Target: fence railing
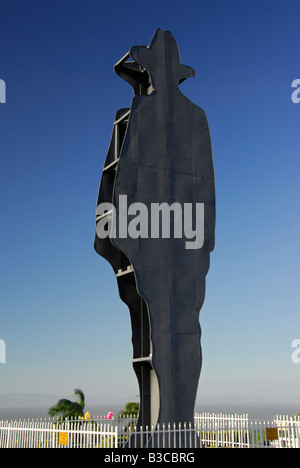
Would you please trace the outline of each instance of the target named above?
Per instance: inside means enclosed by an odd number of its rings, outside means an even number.
[[[251,438],[249,432],[249,423],[251,424],[247,414],[240,415],[216,414],[210,414],[206,413],[198,414],[196,412],[195,419],[195,424],[197,432],[201,438],[202,446],[207,447],[226,447],[249,448],[251,445]],[[255,431],[259,430],[256,423],[255,427]]]
[[[145,447],[146,442],[150,448],[199,448],[203,447],[218,448],[300,448],[300,421],[286,416],[277,416],[271,421],[258,421],[250,420],[247,415],[228,415],[220,414],[196,413],[193,424],[167,424],[149,428],[136,428],[136,420],[130,417],[102,422],[97,419],[92,419],[88,421],[67,420],[62,422],[50,420],[40,421],[0,421],[0,448],[133,448]]]
[[[59,422],[48,421],[0,421],[0,448],[97,448],[118,448],[118,428],[107,424],[96,424],[92,422],[72,421]]]
[[[271,421],[264,421],[250,420],[247,415],[230,415],[220,414],[196,413],[194,419],[194,425],[162,425],[158,427],[150,429],[136,428],[132,431],[131,435],[122,440],[127,446],[132,448],[141,446],[141,441],[148,440],[152,433],[151,443],[151,447],[164,448],[199,448],[197,447],[215,448],[300,448],[300,421],[294,418],[290,418],[286,416],[277,416]]]
[[[300,448],[300,419],[293,418],[289,418],[282,416],[276,416],[274,423],[278,430],[278,446],[282,448]]]

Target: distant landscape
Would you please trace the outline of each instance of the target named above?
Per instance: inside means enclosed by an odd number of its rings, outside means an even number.
[[[248,414],[250,419],[272,419],[276,414],[281,415],[287,415],[293,418],[300,410],[300,406],[294,403],[268,402],[257,403],[253,402],[229,401],[220,402],[222,401],[213,402],[205,401],[206,402],[196,404],[195,411],[200,413],[202,412],[232,414]],[[60,398],[69,396],[55,395],[48,395],[35,393],[29,394],[21,394],[0,394],[0,420],[3,420],[47,418],[47,414],[48,408],[57,402]],[[105,416],[109,411],[113,411],[115,417],[124,407],[127,401],[137,401],[136,396],[130,396],[122,401],[118,399],[107,398],[107,404],[101,397],[101,401],[96,397],[91,397],[86,399],[86,411],[90,412],[91,416]]]

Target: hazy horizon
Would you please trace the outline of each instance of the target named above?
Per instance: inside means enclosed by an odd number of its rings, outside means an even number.
[[[234,400],[214,401],[207,398],[202,401],[197,400],[195,406],[195,412],[223,413],[224,414],[248,414],[250,419],[271,419],[276,415],[285,415],[293,417],[300,411],[300,406],[296,402],[264,401],[248,401]],[[71,395],[62,396],[56,395],[30,394],[22,394],[8,395],[0,394],[0,420],[11,419],[46,418],[48,408],[57,402],[61,398],[67,398],[73,400]],[[90,397],[86,398],[85,411],[89,411],[92,416],[105,416],[109,411],[113,411],[115,417],[125,406],[128,401],[139,401],[138,397],[134,395],[128,395],[128,398],[118,399]]]

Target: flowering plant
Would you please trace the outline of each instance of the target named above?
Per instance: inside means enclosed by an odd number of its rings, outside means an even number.
[[[98,418],[105,419],[113,419],[113,412],[111,411],[109,412],[108,412],[106,416],[98,416]]]
[[[89,421],[90,419],[90,413],[88,412],[86,412],[84,417],[79,417],[80,420],[85,420]]]

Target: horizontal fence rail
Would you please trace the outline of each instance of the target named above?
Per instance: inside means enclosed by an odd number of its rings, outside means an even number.
[[[300,448],[300,423],[298,419],[285,416],[277,416],[271,421],[260,421],[250,420],[247,415],[228,415],[220,414],[196,413],[193,424],[167,424],[149,428],[136,428],[136,419],[129,416],[125,418],[101,421],[97,419],[56,421],[52,420],[36,421],[0,421],[0,448],[138,448],[142,447],[155,448],[241,448]]]

